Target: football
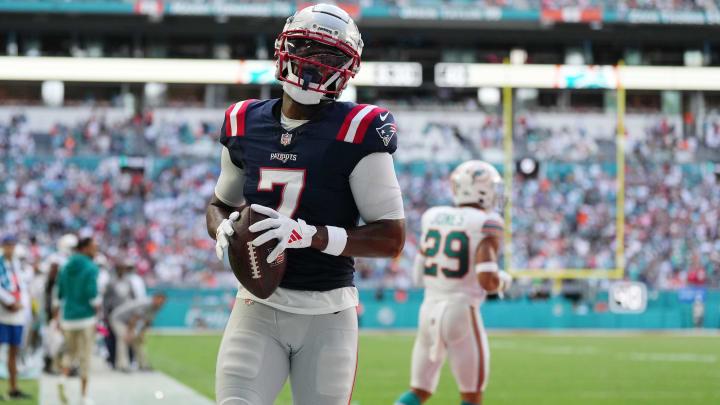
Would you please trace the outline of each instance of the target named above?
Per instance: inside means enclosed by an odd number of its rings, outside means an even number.
[[[273,239],[258,247],[252,245],[251,241],[262,233],[253,233],[248,230],[249,226],[268,217],[251,210],[249,206],[243,209],[239,218],[234,224],[234,233],[229,239],[228,255],[231,268],[238,281],[255,296],[262,299],[268,298],[276,289],[282,280],[286,267],[285,252],[281,253],[273,263],[267,263],[267,257],[278,244],[278,239]]]

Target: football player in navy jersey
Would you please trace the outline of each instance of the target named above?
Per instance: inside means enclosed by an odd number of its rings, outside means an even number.
[[[357,317],[358,293],[353,284],[353,257],[393,257],[401,252],[406,235],[402,199],[391,156],[397,147],[397,130],[392,115],[381,107],[335,101],[350,80],[359,70],[363,42],[355,23],[345,11],[333,5],[321,4],[305,8],[289,18],[275,43],[276,75],[283,86],[282,99],[241,101],[228,107],[220,136],[222,145],[221,172],[207,214],[208,233],[216,239],[216,254],[221,261],[239,211],[245,206],[270,217],[251,226],[250,231],[260,233],[252,243],[259,246],[274,238],[280,242],[268,257],[269,263],[284,251],[287,259],[287,269],[278,289],[267,299],[258,299],[241,286],[219,350],[216,372],[216,403],[226,405],[272,405],[289,376],[295,405],[338,405],[350,402],[357,366]]]

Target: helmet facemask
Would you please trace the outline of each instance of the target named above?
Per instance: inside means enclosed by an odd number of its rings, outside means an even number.
[[[348,81],[359,70],[360,56],[350,45],[336,38],[325,34],[304,30],[284,31],[276,40],[277,74],[277,79],[283,82],[283,89],[296,101],[302,104],[318,104],[323,98],[333,99],[339,95],[346,86]]]
[[[486,196],[487,192],[480,192],[481,199],[479,203],[484,209],[489,210],[496,210],[503,211],[507,203],[507,199],[505,195],[505,188],[504,183],[500,182],[493,184],[493,192],[491,196]]]

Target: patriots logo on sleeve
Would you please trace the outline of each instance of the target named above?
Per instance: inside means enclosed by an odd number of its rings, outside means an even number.
[[[376,129],[385,146],[387,147],[393,137],[397,132],[396,125],[392,123],[388,123]]]

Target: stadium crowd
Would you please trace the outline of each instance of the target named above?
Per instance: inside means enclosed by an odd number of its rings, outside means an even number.
[[[35,264],[53,252],[54,241],[65,232],[93,234],[110,262],[120,258],[132,260],[135,268],[149,286],[186,285],[212,287],[233,285],[235,279],[214,257],[211,240],[205,235],[204,206],[212,195],[218,171],[216,136],[218,125],[198,119],[193,124],[180,119],[154,119],[150,112],[129,119],[111,120],[94,115],[73,125],[53,125],[49,131],[30,131],[22,115],[15,116],[0,125],[0,155],[5,163],[0,169],[0,196],[3,206],[2,225],[29,246]],[[518,113],[515,136],[516,156],[535,156],[542,164],[537,177],[516,176],[513,197],[514,268],[615,268],[615,215],[614,124],[593,125],[603,117],[588,117],[583,126],[558,114]],[[697,161],[691,152],[682,164],[660,165],[663,158],[678,156],[678,151],[717,150],[718,124],[714,118],[705,125],[705,133],[697,137],[686,136],[673,119],[659,116],[630,125],[628,135],[626,197],[626,251],[627,275],[661,288],[696,283],[720,286],[719,229],[720,188],[702,160]],[[404,196],[409,233],[404,254],[395,260],[358,260],[358,286],[410,286],[409,270],[417,248],[421,213],[431,206],[451,203],[447,178],[457,159],[497,156],[502,150],[502,123],[496,116],[479,114],[459,115],[397,112],[398,122],[408,122],[396,160]]]
[[[640,10],[672,10],[683,11],[688,10],[711,11],[717,11],[718,6],[716,1],[686,0],[446,0],[442,1],[438,0],[344,0],[339,3],[349,6],[374,7],[390,6],[401,7],[429,7],[443,5],[493,7],[522,10],[559,9],[565,8],[584,9],[594,9],[617,10],[622,12],[635,9]],[[218,6],[242,3],[246,4],[271,3],[273,0],[166,0],[162,3],[210,4]],[[108,0],[119,2],[135,2],[135,0]],[[305,4],[301,1],[296,1],[298,5]],[[48,0],[66,2],[69,0]]]

